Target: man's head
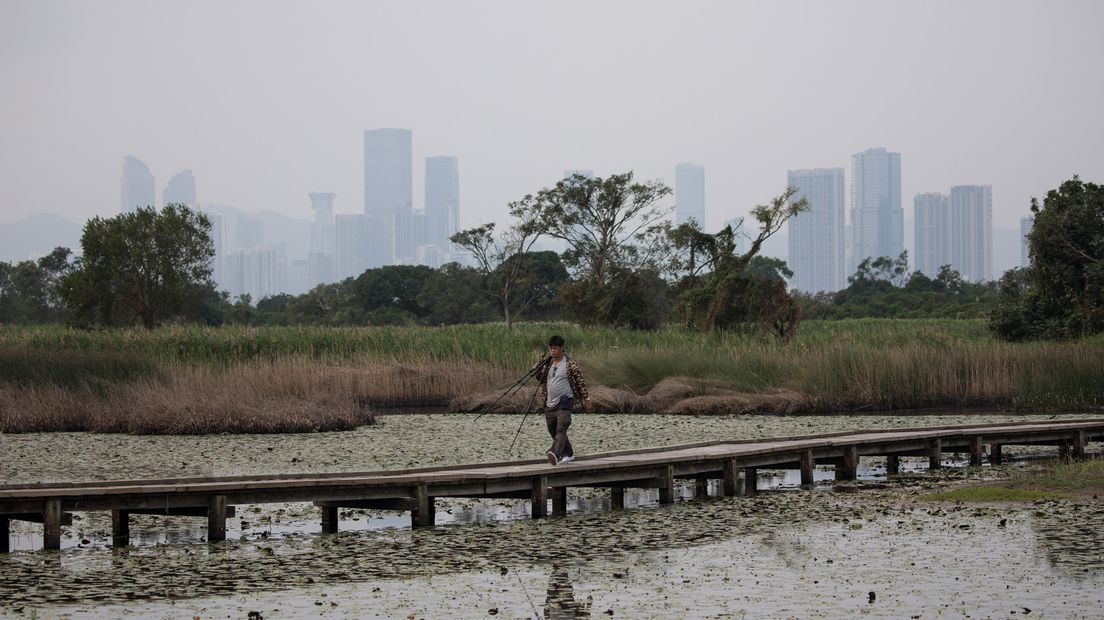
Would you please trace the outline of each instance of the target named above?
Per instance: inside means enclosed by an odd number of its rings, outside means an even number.
[[[554,335],[549,339],[548,346],[550,355],[556,360],[558,360],[562,357],[565,344],[564,338],[558,335]]]

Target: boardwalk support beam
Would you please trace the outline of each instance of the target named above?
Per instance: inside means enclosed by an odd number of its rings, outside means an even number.
[[[111,511],[112,521],[112,546],[118,548],[127,547],[130,543],[130,530],[129,523],[130,511],[119,509],[114,509]]]
[[[1079,430],[1074,432],[1071,446],[1072,450],[1072,458],[1084,458],[1085,454],[1085,450],[1086,438],[1084,430]]]
[[[889,454],[886,458],[886,470],[887,476],[892,476],[899,475],[900,471],[900,457],[896,454]]]
[[[567,512],[567,487],[554,487],[551,492],[552,506],[552,512],[553,516],[566,516]]]
[[[729,497],[734,497],[738,495],[737,490],[737,484],[738,468],[735,459],[727,459],[722,463],[723,475],[723,483],[722,487],[723,495]]]
[[[970,465],[974,467],[979,467],[982,465],[983,449],[983,442],[981,436],[973,436],[970,440],[969,450],[970,458]]]
[[[59,550],[61,538],[61,503],[59,499],[49,499],[44,502],[43,514],[44,550]]]
[[[625,506],[624,500],[625,492],[624,487],[610,487],[611,505],[611,510],[623,510]]]
[[[845,446],[843,449],[843,463],[839,470],[839,475],[836,477],[841,480],[856,480],[859,461],[858,451],[856,446]]]
[[[814,476],[815,460],[811,450],[806,450],[801,452],[800,457],[800,473],[802,485],[810,485],[814,484]]]
[[[708,498],[709,479],[705,478],[697,478],[695,485],[695,498],[700,499],[704,499]]]
[[[548,488],[547,477],[541,476],[532,479],[531,500],[531,514],[532,518],[539,518],[547,516],[547,510]]]
[[[414,489],[411,514],[412,520],[412,527],[433,527],[435,523],[435,499],[428,494],[428,487],[424,484],[418,484]]]
[[[744,484],[743,495],[749,497],[755,495],[757,490],[757,468],[750,467],[743,469],[744,475]]]
[[[674,500],[674,469],[672,465],[666,465],[664,469],[664,473],[662,477],[662,485],[659,489],[659,504],[671,504]]]
[[[321,506],[321,525],[323,534],[334,534],[338,532],[339,524],[339,506]]]
[[[8,553],[10,550],[10,518],[0,514],[0,553]]]
[[[929,469],[940,469],[942,465],[941,463],[942,443],[941,439],[929,440],[928,448],[929,464]]]
[[[223,495],[210,496],[207,509],[208,527],[208,542],[220,542],[225,540],[226,536],[226,519],[227,515],[226,496]]]
[[[1003,462],[1003,448],[1002,444],[996,443],[990,445],[990,461],[992,465],[1001,465]]]

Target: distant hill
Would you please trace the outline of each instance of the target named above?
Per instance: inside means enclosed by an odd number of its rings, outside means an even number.
[[[58,246],[68,247],[77,253],[82,230],[82,225],[53,214],[44,214],[31,216],[12,222],[0,223],[0,262],[17,262],[44,256]]]

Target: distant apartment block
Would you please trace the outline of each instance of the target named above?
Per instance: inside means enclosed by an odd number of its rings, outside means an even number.
[[[120,209],[122,213],[132,212],[141,207],[156,207],[154,178],[149,169],[141,160],[127,155],[124,159],[121,180],[121,190]]]
[[[949,199],[950,213],[950,264],[961,273],[964,278],[974,282],[989,280],[993,278],[992,255],[992,186],[952,186]]]
[[[1025,267],[1030,266],[1030,250],[1028,236],[1033,228],[1033,217],[1029,216],[1020,218],[1020,266]]]
[[[412,169],[412,132],[408,129],[388,129],[364,130],[364,154],[365,214],[371,221],[373,227],[380,227],[385,234],[379,236],[384,246],[372,248],[369,267],[377,267],[392,264],[396,259],[411,258],[414,252]]]
[[[366,215],[344,214],[335,215],[335,227],[337,235],[336,260],[337,280],[358,276],[371,266],[382,266],[380,265],[371,265],[369,254],[372,235],[371,226],[373,219]]]
[[[992,254],[992,186],[954,186],[949,195],[937,193],[918,194],[914,200],[916,257],[915,268],[931,278],[937,276],[941,267],[948,265],[960,273],[967,280],[976,282],[993,279]]]
[[[903,250],[904,222],[901,200],[901,172],[900,153],[889,152],[883,148],[873,148],[852,156],[851,226],[852,242],[852,256],[847,275],[851,275],[863,259],[884,257],[897,258]]]
[[[425,167],[425,198],[424,219],[425,227],[424,244],[446,249],[450,246],[449,238],[458,231],[459,221],[459,183],[458,158],[450,156],[426,157]]]
[[[183,204],[194,209],[196,205],[196,185],[195,178],[191,170],[185,170],[178,173],[171,178],[163,191],[162,204],[166,205],[171,204]]]
[[[309,194],[314,217],[311,227],[310,247],[306,263],[306,279],[308,289],[323,283],[334,282],[337,278],[336,264],[337,260],[337,232],[335,224],[334,205],[336,194],[315,192]]]
[[[705,230],[706,225],[705,216],[705,191],[704,166],[691,163],[677,163],[676,168],[676,181],[675,185],[676,205],[675,212],[676,225],[681,225],[692,220],[696,221],[700,229]]]
[[[240,250],[228,253],[224,262],[225,281],[223,287],[233,299],[247,293],[254,304],[262,299],[276,295],[286,290],[286,274],[287,264],[283,244],[268,248],[257,248],[249,250]]]
[[[916,195],[914,199],[915,246],[914,269],[932,278],[936,277],[941,267],[950,263],[949,254],[950,239],[949,228],[949,197],[940,193],[925,193]]]
[[[846,281],[845,264],[845,189],[843,168],[792,170],[787,172],[787,185],[798,190],[792,200],[808,199],[810,209],[790,219],[788,223],[788,266],[795,273],[790,283],[792,288],[809,293],[840,290]]]

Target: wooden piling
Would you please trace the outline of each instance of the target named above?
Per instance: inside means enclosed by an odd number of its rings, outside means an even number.
[[[659,488],[659,504],[671,504],[674,500],[674,469],[672,465],[666,465],[664,468],[664,473],[662,477],[663,486]]]
[[[886,456],[886,470],[887,476],[892,476],[899,475],[900,471],[900,457],[896,454],[891,454]]]
[[[749,497],[755,495],[757,490],[757,469],[752,467],[747,468],[743,468],[744,476],[744,480],[743,495]]]
[[[321,506],[321,525],[323,534],[334,534],[338,532],[339,526],[339,506]]]
[[[548,492],[547,477],[542,476],[533,478],[532,482],[531,497],[531,514],[532,518],[541,518],[547,516],[547,506]]]
[[[611,503],[611,510],[623,510],[625,505],[624,502],[624,496],[625,492],[623,487],[610,487]]]
[[[724,496],[733,497],[737,496],[737,482],[738,470],[735,459],[728,459],[723,462],[722,468],[723,470],[723,479],[722,490]]]
[[[567,512],[567,487],[553,487],[551,492],[552,506],[552,512],[553,516],[566,516]]]
[[[982,465],[983,451],[983,441],[981,436],[973,436],[970,440],[969,450],[970,456],[970,466],[979,467]]]
[[[1074,432],[1071,444],[1072,456],[1074,458],[1085,458],[1085,450],[1086,438],[1084,430],[1079,430]]]
[[[942,467],[941,462],[941,451],[942,444],[941,439],[935,439],[928,442],[929,469],[939,469]]]
[[[114,509],[111,511],[112,521],[112,546],[119,548],[125,547],[129,545],[130,533],[129,523],[130,511],[119,509]]]
[[[412,522],[412,527],[433,527],[435,524],[435,499],[428,494],[428,487],[424,484],[419,484],[414,487],[414,494],[412,498],[412,508],[411,512]]]
[[[43,519],[44,541],[44,550],[59,550],[61,541],[61,501],[58,499],[49,499],[44,502],[42,515]]]
[[[806,450],[800,453],[800,472],[802,485],[810,485],[814,484],[814,478],[815,460],[811,450]]]
[[[217,495],[209,497],[207,510],[208,526],[207,542],[217,542],[224,541],[226,537],[226,496],[222,495]]]
[[[845,446],[843,449],[843,464],[838,468],[837,479],[842,480],[856,480],[859,458],[856,446]]]

